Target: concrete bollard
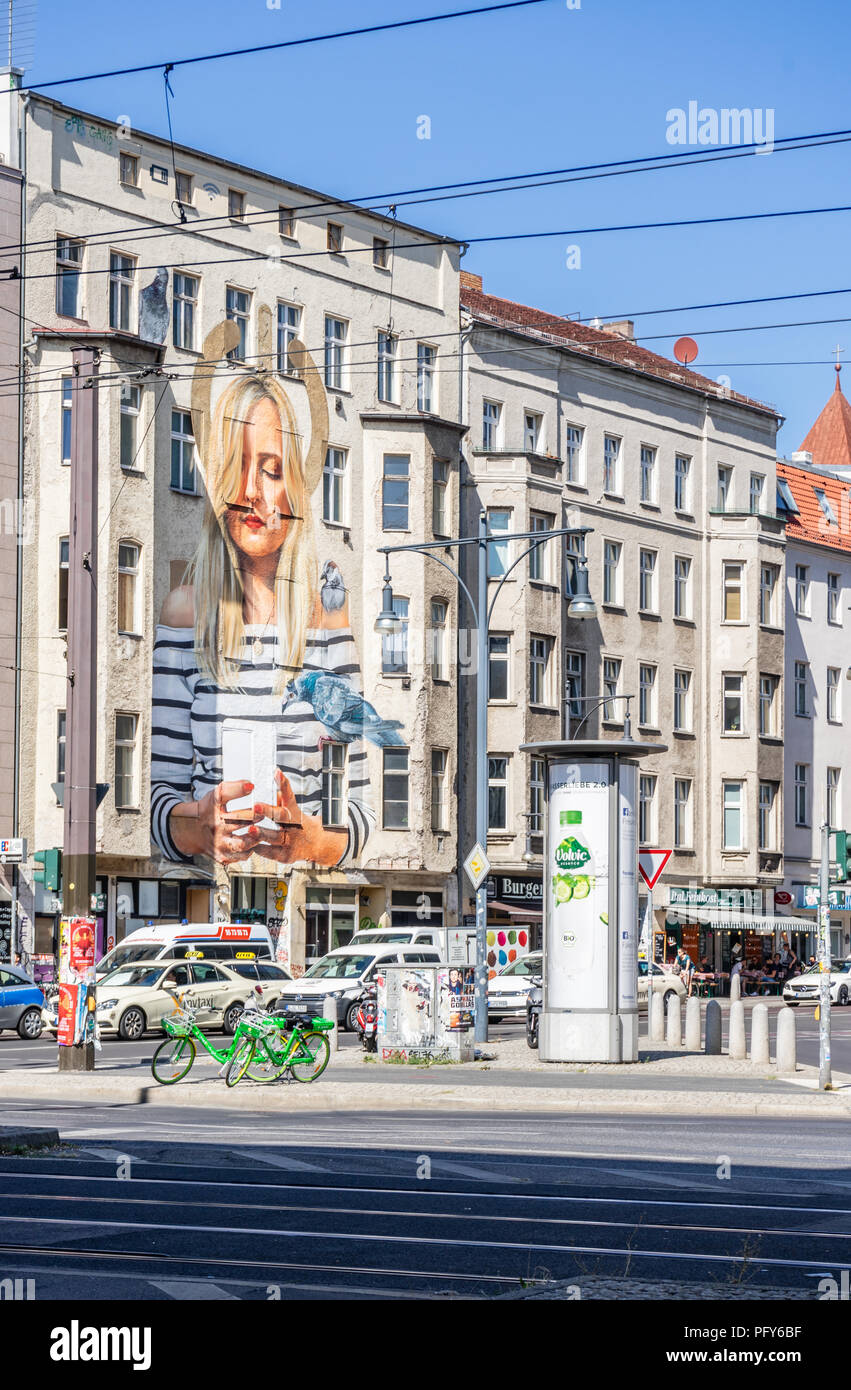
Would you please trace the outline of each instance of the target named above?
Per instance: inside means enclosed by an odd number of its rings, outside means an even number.
[[[784,1006],[779,1012],[777,1020],[776,1065],[777,1072],[795,1072],[797,1063],[796,1050],[796,1016],[794,1010]]]
[[[732,1003],[741,999],[741,981],[740,974],[736,974],[731,981],[730,990],[730,999]]]
[[[768,1009],[766,1003],[754,1004],[751,1014],[751,1061],[764,1065],[769,1065],[770,1061],[769,1042],[769,1022]]]
[[[650,1041],[660,1043],[665,1041],[665,1009],[663,995],[659,992],[654,990],[651,996],[650,1003],[651,1012],[650,1019]]]
[[[666,1042],[668,1046],[679,1048],[682,1044],[681,1007],[680,997],[675,994],[668,1000],[667,1011],[667,1019]]]
[[[338,1005],[336,997],[332,996],[326,996],[323,1000],[323,1017],[337,1022],[337,1026],[331,1030],[325,1035],[328,1039],[331,1054],[334,1054],[338,1048],[338,1033],[339,1029],[338,1012]]]
[[[692,997],[687,1000],[685,1016],[685,1045],[687,1050],[699,1052],[701,1047],[701,1009],[700,1000],[696,997]]]
[[[707,1004],[705,1023],[705,1054],[710,1055],[720,1055],[722,1050],[722,1011],[718,999],[710,999]]]
[[[731,1003],[729,1017],[729,1040],[728,1051],[730,1059],[739,1060],[747,1058],[744,1005],[740,999]]]

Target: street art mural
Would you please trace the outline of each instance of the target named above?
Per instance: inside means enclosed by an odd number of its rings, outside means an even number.
[[[221,370],[224,358],[238,345],[238,326],[226,321],[207,336],[193,385],[192,420],[206,501],[197,547],[183,584],[169,593],[161,612],[154,650],[152,733],[152,837],[166,859],[190,863],[202,858],[278,877],[286,866],[299,862],[328,867],[345,864],[361,855],[374,823],[365,746],[403,743],[396,721],[386,721],[363,695],[358,654],[351,630],[346,580],[337,563],[317,556],[312,500],[322,476],[328,433],[328,411],[324,386],[310,354],[297,339],[289,345],[289,363],[303,380],[309,404],[310,436],[305,445],[284,378],[265,370]],[[347,796],[333,825],[322,824],[322,773],[345,761]],[[260,310],[260,346],[272,346],[271,312]]]

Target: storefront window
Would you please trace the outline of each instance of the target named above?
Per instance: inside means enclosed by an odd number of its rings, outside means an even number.
[[[435,889],[393,890],[391,898],[391,924],[394,929],[418,927],[443,927],[444,918],[442,888]]]
[[[267,881],[265,877],[243,876],[234,876],[232,880],[231,897],[231,918],[236,923],[266,922]]]
[[[330,951],[349,943],[357,927],[357,889],[308,887],[306,897],[306,937],[305,954],[307,962],[319,959]]]

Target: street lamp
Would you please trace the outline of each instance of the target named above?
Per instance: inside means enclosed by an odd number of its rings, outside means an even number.
[[[381,610],[374,629],[381,634],[398,631],[399,620],[394,611],[392,584],[389,569],[389,554],[406,552],[427,554],[450,573],[466,595],[474,618],[477,638],[476,691],[476,837],[481,853],[485,853],[487,844],[488,766],[487,737],[488,694],[488,634],[493,611],[502,586],[520,563],[537,548],[556,537],[582,536],[583,553],[575,556],[574,591],[568,609],[568,617],[580,620],[594,617],[597,611],[588,587],[587,561],[584,552],[584,537],[592,527],[568,527],[549,530],[491,535],[488,531],[486,510],[480,510],[477,535],[436,541],[379,547],[386,563]],[[486,881],[483,876],[476,890],[475,1042],[486,1042],[488,1035],[487,994],[487,910]],[[460,553],[458,570],[450,564],[438,552],[472,545],[477,547],[477,596],[475,600],[460,572]],[[496,545],[506,545],[513,541],[528,541],[527,547],[500,576],[488,576],[489,547]],[[498,579],[492,596],[488,602],[488,580]]]

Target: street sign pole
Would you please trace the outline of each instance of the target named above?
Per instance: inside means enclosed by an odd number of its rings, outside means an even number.
[[[829,861],[830,827],[826,822],[821,825],[821,856],[819,886],[819,1028],[819,1089],[832,1090],[831,1055],[831,959],[829,881]]]

